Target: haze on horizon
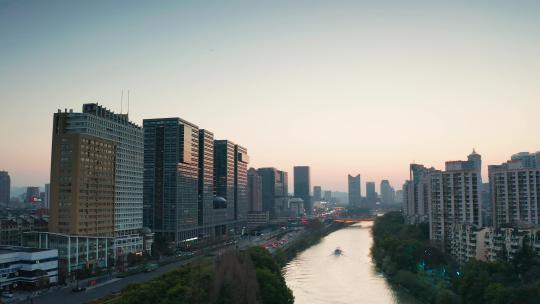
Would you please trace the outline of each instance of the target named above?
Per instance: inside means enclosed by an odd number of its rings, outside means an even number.
[[[128,1],[0,1],[0,127],[1,131],[0,170],[9,170],[13,186],[42,185],[49,180],[52,115],[57,109],[72,108],[79,112],[84,102],[97,102],[120,113],[120,91],[130,89],[130,119],[139,124],[146,118],[179,116],[215,133],[217,139],[225,138],[247,147],[253,167],[273,166],[288,172],[292,191],[293,165],[311,165],[312,183],[327,189],[347,191],[347,173],[362,175],[363,194],[366,182],[387,178],[397,190],[408,176],[408,164],[414,161],[442,169],[445,160],[465,159],[473,147],[482,155],[485,175],[487,165],[501,163],[518,151],[540,151],[540,59],[540,2],[536,1],[453,1],[449,2],[361,1],[157,1],[150,2]]]

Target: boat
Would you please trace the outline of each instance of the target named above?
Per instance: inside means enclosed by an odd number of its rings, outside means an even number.
[[[343,252],[340,247],[337,247],[334,251],[334,255],[337,256],[339,256],[343,254]]]

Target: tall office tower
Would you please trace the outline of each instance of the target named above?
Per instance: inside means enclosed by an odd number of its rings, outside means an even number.
[[[225,200],[223,204],[216,204],[215,213],[214,211],[215,220],[224,223],[234,224],[235,218],[235,144],[227,140],[214,140],[214,195]]]
[[[248,194],[249,208],[249,212],[262,212],[262,179],[254,168],[250,168],[248,171]]]
[[[326,190],[328,191],[324,191],[324,200],[328,202],[331,202],[332,198],[332,191]]]
[[[247,149],[239,145],[235,145],[234,164],[234,170],[235,200],[235,219],[240,226],[247,224],[247,216],[249,208],[248,195],[248,185],[247,174],[249,159],[247,152]]]
[[[83,104],[82,113],[74,113],[73,110],[55,113],[53,124],[53,141],[51,165],[51,189],[50,222],[51,232],[69,233],[76,230],[78,234],[109,234],[109,226],[113,225],[115,254],[120,253],[139,252],[143,250],[143,238],[140,232],[143,226],[143,133],[142,128],[129,121],[128,114],[117,114],[97,104]],[[86,225],[94,225],[93,230],[85,229]],[[86,224],[78,228],[83,220]]]
[[[424,201],[428,202],[429,212],[430,240],[438,241],[447,246],[451,240],[451,228],[464,224],[482,228],[481,203],[480,191],[482,186],[481,179],[481,172],[479,164],[478,166],[479,154],[477,159],[466,161],[448,161],[445,165],[445,171],[433,170],[423,177],[423,190]]]
[[[371,205],[371,206],[375,204],[377,200],[377,193],[375,190],[375,182],[366,182],[366,199],[367,203]]]
[[[25,198],[25,202],[29,203],[33,203],[39,200],[40,198],[40,191],[39,187],[38,187],[30,186],[32,187],[27,187],[26,192]]]
[[[359,173],[358,175],[354,176],[348,175],[348,193],[349,205],[351,206],[355,206],[359,207],[361,203],[361,178]]]
[[[428,221],[429,207],[428,203],[424,201],[424,185],[422,182],[423,177],[431,171],[436,169],[430,168],[429,169],[422,165],[418,164],[410,164],[409,172],[410,176],[409,180],[404,183],[403,190],[403,204],[405,209],[406,221],[411,224],[426,222]]]
[[[307,214],[310,215],[312,212],[312,208],[310,192],[311,187],[310,184],[310,166],[294,166],[294,196],[301,198],[304,202],[304,207]]]
[[[313,197],[314,201],[321,201],[322,197],[322,190],[321,186],[314,186],[313,189]]]
[[[178,243],[197,236],[198,222],[198,183],[199,131],[197,126],[180,118],[158,118],[143,120],[144,138],[144,204],[145,224],[149,225],[157,235],[161,236],[170,241]]]
[[[395,193],[394,189],[390,184],[388,180],[382,180],[380,184],[381,200],[382,204],[394,204],[395,198]]]
[[[403,190],[396,190],[395,193],[395,204],[403,204]]]
[[[213,206],[214,192],[214,136],[212,132],[204,129],[200,129],[199,134],[198,181],[198,223],[204,233],[211,235],[213,234],[214,214]]]
[[[10,192],[11,182],[9,173],[6,171],[0,171],[0,203],[3,203],[8,204],[10,201]]]
[[[45,184],[45,194],[44,199],[42,203],[43,203],[43,207],[48,209],[49,207],[50,209],[50,184]]]
[[[262,210],[265,212],[269,212],[271,218],[275,218],[279,217],[288,216],[289,212],[287,204],[288,192],[288,176],[287,172],[281,171],[274,168],[259,168],[257,171],[261,178],[262,190]]]
[[[492,209],[492,218],[494,226],[498,228],[508,224],[513,225],[523,223],[536,224],[540,224],[540,167],[536,167],[536,163],[525,159],[518,159],[509,161],[500,165],[490,165],[488,168],[491,191]]]

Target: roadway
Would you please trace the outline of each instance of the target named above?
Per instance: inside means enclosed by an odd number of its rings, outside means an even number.
[[[151,272],[144,272],[132,275],[118,280],[106,282],[104,284],[93,287],[81,292],[72,292],[72,286],[59,289],[36,297],[31,300],[27,300],[19,303],[48,304],[66,303],[73,304],[86,303],[97,300],[113,293],[122,291],[122,289],[131,284],[141,283],[162,275],[166,273],[174,270],[181,266],[192,262],[195,258],[172,263],[171,264],[165,265]]]

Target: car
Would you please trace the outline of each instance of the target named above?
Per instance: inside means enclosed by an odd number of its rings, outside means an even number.
[[[1,297],[12,298],[15,296],[11,293],[2,293],[1,295],[3,296]]]
[[[85,289],[87,288],[78,286],[76,287],[75,287],[71,290],[74,292],[81,292],[87,290]]]

